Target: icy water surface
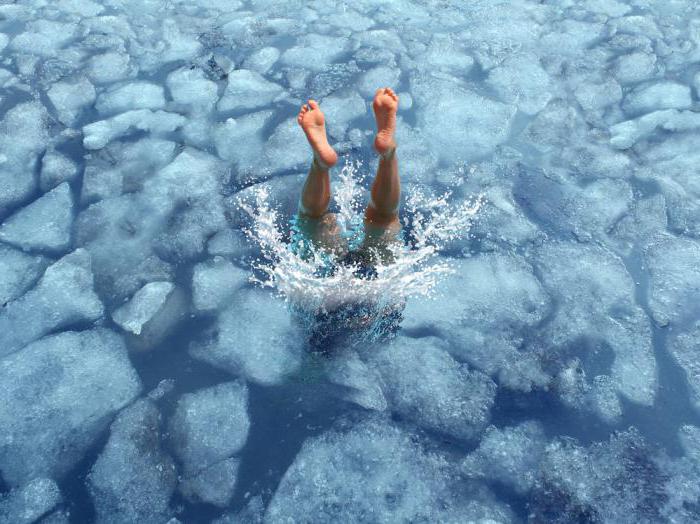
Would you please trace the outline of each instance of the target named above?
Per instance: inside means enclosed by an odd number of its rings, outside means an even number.
[[[700,7],[694,0],[396,1],[194,0],[0,0],[0,523],[409,522],[697,522],[700,518]],[[399,93],[398,152],[404,190],[402,217],[408,247],[382,275],[362,283],[342,271],[324,280],[284,249],[311,153],[294,117],[309,97],[319,100],[341,161],[333,172],[337,211],[348,224],[357,219],[377,162],[371,150],[374,124],[370,104],[375,89],[386,84]],[[309,308],[379,295],[406,302],[394,337],[309,351],[308,332],[292,303]]]

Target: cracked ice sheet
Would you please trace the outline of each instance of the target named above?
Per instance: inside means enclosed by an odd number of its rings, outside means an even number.
[[[488,201],[470,237],[450,247],[458,272],[439,286],[440,300],[410,302],[403,327],[418,347],[374,354],[382,366],[342,354],[322,371],[346,391],[331,418],[372,408],[402,419],[400,431],[415,445],[419,432],[441,435],[426,440],[457,452],[441,457],[448,466],[433,471],[431,458],[412,463],[398,452],[396,475],[426,505],[457,520],[526,521],[528,507],[544,520],[698,521],[697,467],[686,447],[698,422],[682,418],[657,430],[659,447],[680,438],[682,447],[658,475],[639,438],[608,439],[616,424],[649,426],[644,409],[626,409],[626,400],[697,406],[697,242],[700,237],[700,188],[697,175],[700,27],[696,3],[610,0],[432,2],[359,0],[354,3],[202,0],[29,0],[0,3],[0,223],[13,224],[0,245],[0,353],[38,369],[39,359],[24,351],[71,328],[92,332],[93,323],[104,324],[142,288],[169,282],[182,291],[176,314],[151,315],[157,335],[179,334],[155,345],[152,360],[133,358],[138,374],[163,380],[175,358],[201,371],[195,384],[175,382],[178,399],[216,387],[229,374],[246,376],[251,391],[251,444],[182,482],[177,507],[171,507],[170,444],[165,442],[171,410],[137,403],[122,411],[106,435],[115,410],[105,404],[95,412],[106,417],[91,452],[65,455],[92,470],[98,521],[189,519],[203,501],[238,520],[291,515],[299,508],[285,480],[274,490],[290,464],[289,479],[323,453],[311,450],[322,434],[336,455],[354,437],[361,465],[384,459],[364,437],[390,443],[391,429],[370,429],[350,416],[348,437],[301,419],[298,447],[261,439],[260,430],[287,438],[286,408],[295,416],[295,394],[278,404],[266,402],[269,391],[285,390],[306,362],[282,305],[243,286],[254,249],[240,239],[241,211],[231,204],[237,190],[267,177],[286,215],[294,212],[311,153],[293,118],[301,101],[316,96],[326,113],[331,143],[371,173],[372,84],[388,82],[402,95],[397,138],[405,194],[414,183],[439,192],[451,177],[462,180],[461,197],[484,192]],[[62,462],[54,470],[18,480],[9,465],[0,472],[0,507],[36,492],[26,519],[67,523],[66,510],[91,504],[76,499],[74,471]],[[469,484],[480,511],[448,511],[453,471],[517,490],[513,513],[502,510],[505,498]],[[661,367],[656,397],[648,318],[670,331],[663,348],[679,364],[679,387],[687,378],[689,400],[677,396],[686,389],[669,387]],[[596,413],[574,429],[585,444],[562,445],[556,423],[540,431],[541,395],[559,400],[568,415]],[[387,496],[373,505],[389,520],[399,512],[419,518],[386,479],[367,475],[356,485]],[[212,328],[205,362],[193,363],[177,341],[205,334],[205,324]],[[283,460],[270,459],[270,493],[247,469],[272,450],[287,453]],[[469,470],[453,439],[474,439]],[[121,496],[143,472],[146,484],[123,506]],[[82,427],[65,429],[78,442],[92,441],[92,430]],[[357,515],[356,490],[338,503],[351,502],[340,520]],[[460,162],[480,159],[477,171],[451,169]],[[516,395],[521,417],[512,421],[508,395]],[[57,259],[83,245],[87,254]],[[420,381],[422,369],[440,370],[426,376],[434,387]],[[421,494],[423,488],[445,496],[439,501]],[[497,427],[481,432],[490,412]],[[471,387],[475,411],[463,407]],[[538,471],[544,453],[552,471]],[[76,400],[65,418],[82,413]],[[333,488],[320,499],[333,505]],[[252,492],[245,504],[233,494]]]

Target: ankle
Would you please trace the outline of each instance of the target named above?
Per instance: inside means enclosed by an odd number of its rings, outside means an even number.
[[[394,156],[396,152],[396,145],[395,143],[390,146],[382,151],[378,151],[379,156],[380,160],[384,160],[386,161],[391,160]]]
[[[314,151],[312,163],[312,167],[318,170],[323,171],[327,171],[329,170],[329,166],[323,162],[318,154]]]

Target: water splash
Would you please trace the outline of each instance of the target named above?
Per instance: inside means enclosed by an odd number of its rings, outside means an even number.
[[[251,224],[243,231],[260,248],[261,256],[253,262],[254,274],[253,280],[262,286],[271,288],[288,302],[294,312],[300,313],[310,330],[318,329],[319,324],[325,324],[324,333],[332,333],[330,326],[341,325],[349,330],[363,333],[365,338],[374,339],[392,330],[401,319],[395,313],[410,297],[430,295],[442,277],[452,271],[450,263],[438,253],[453,240],[468,235],[473,219],[484,203],[483,196],[456,203],[451,201],[454,187],[437,196],[418,189],[410,190],[404,206],[404,215],[409,225],[404,232],[408,242],[386,246],[391,252],[391,262],[376,265],[370,278],[358,278],[358,264],[335,264],[332,272],[328,272],[329,253],[306,241],[304,258],[290,248],[286,233],[289,229],[288,220],[282,218],[270,201],[269,188],[264,184],[252,191],[247,200],[239,200],[239,206],[251,217]],[[337,220],[351,246],[357,246],[363,235],[364,191],[362,187],[361,162],[346,162],[333,189]]]

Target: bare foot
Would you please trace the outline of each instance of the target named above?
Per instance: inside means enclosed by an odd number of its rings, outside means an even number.
[[[380,155],[384,155],[394,149],[396,145],[394,138],[394,134],[396,126],[396,114],[398,107],[398,97],[391,88],[386,87],[376,90],[373,106],[378,131],[374,141],[375,148]]]
[[[317,102],[309,99],[308,104],[303,105],[300,110],[297,121],[305,133],[309,143],[313,149],[316,160],[324,167],[332,167],[337,161],[337,154],[329,144],[326,136],[325,121],[324,116]]]

